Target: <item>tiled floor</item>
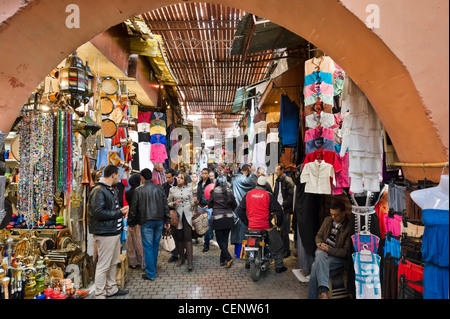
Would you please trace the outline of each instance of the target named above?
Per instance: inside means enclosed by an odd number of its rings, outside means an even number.
[[[243,260],[235,259],[231,268],[227,269],[219,265],[219,257],[220,251],[218,246],[211,244],[209,252],[202,253],[203,246],[200,238],[200,244],[194,244],[194,269],[191,273],[187,271],[187,261],[182,267],[175,267],[175,263],[168,263],[169,253],[161,251],[158,258],[157,279],[153,281],[144,280],[140,277],[144,274],[142,269],[134,270],[130,269],[129,280],[124,288],[129,291],[128,295],[112,298],[121,299],[303,299],[307,299],[308,284],[300,282],[291,270],[297,268],[297,260],[294,255],[284,260],[289,271],[279,274],[275,273],[274,264],[263,274],[258,282],[253,282],[250,276],[249,271],[245,269]],[[233,256],[234,246],[229,246],[230,252]]]

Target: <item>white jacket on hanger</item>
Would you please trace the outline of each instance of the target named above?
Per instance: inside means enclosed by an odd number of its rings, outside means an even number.
[[[332,165],[323,161],[319,162],[317,159],[313,162],[310,162],[304,165],[301,175],[301,183],[306,183],[305,188],[305,193],[326,194],[331,194],[331,178],[332,180],[332,184],[336,186],[335,172]]]

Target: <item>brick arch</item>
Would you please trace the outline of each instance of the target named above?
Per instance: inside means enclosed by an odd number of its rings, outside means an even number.
[[[311,1],[303,0],[284,0],[281,6],[280,1],[268,0],[262,2],[258,0],[216,0],[212,2],[242,9],[270,20],[301,36],[325,51],[343,68],[368,97],[384,126],[389,133],[401,162],[437,162],[448,161],[448,151],[427,113],[426,108],[407,69],[385,43],[357,17],[338,1],[334,0]],[[65,10],[70,1],[62,2],[33,0],[29,1],[13,0],[8,2],[0,15],[0,42],[2,46],[0,53],[0,130],[8,131],[30,93],[55,66],[79,46],[110,27],[122,22],[130,16],[180,2],[172,0],[82,0],[72,1],[80,7],[80,29],[68,29],[65,25],[67,14]],[[405,169],[405,175],[412,180],[423,178],[423,169]],[[439,180],[440,169],[427,169],[427,178]]]

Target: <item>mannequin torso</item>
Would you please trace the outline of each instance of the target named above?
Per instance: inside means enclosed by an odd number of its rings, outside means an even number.
[[[441,175],[440,184],[436,187],[435,187],[413,191],[410,196],[417,205],[422,209],[432,209],[449,210],[449,175]]]

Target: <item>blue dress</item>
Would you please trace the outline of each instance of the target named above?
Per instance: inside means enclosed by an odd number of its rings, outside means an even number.
[[[425,227],[422,242],[422,257],[425,262],[424,273],[424,299],[449,299],[449,210],[427,209],[422,210],[422,220]]]

